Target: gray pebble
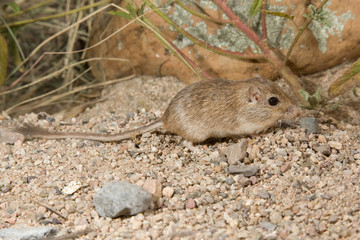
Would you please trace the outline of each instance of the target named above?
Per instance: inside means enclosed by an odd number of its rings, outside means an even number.
[[[233,164],[237,164],[242,161],[245,157],[246,155],[246,151],[248,143],[246,139],[241,139],[239,143],[231,145],[223,150],[223,153],[227,156],[228,162],[230,165]]]
[[[215,159],[217,163],[218,162],[227,162],[227,159],[225,155],[221,155]]]
[[[53,237],[57,234],[58,230],[58,229],[51,227],[28,227],[26,228],[16,228],[0,229],[0,239],[15,240],[32,240],[41,239],[45,237]]]
[[[197,191],[192,193],[191,193],[186,197],[189,198],[193,198],[194,199],[201,196],[201,193]]]
[[[227,198],[228,196],[226,193],[222,192],[220,192],[219,195],[220,196],[224,198]]]
[[[235,182],[233,178],[229,177],[225,179],[226,184],[231,185]]]
[[[50,116],[49,116],[45,119],[49,122],[55,122],[55,118]]]
[[[56,225],[57,224],[62,224],[61,221],[56,218],[53,218],[51,222],[51,223]]]
[[[322,198],[327,200],[331,200],[332,199],[332,195],[328,194],[329,193],[325,193],[321,195]]]
[[[38,220],[38,222],[45,219],[45,217],[42,213],[38,213],[35,218],[37,222]]]
[[[242,174],[246,177],[250,177],[255,175],[258,171],[259,170],[258,167],[254,166],[247,166],[241,165],[243,166],[230,165],[228,168],[229,173],[232,174]]]
[[[332,224],[337,222],[338,220],[338,216],[334,215],[330,216],[328,220],[330,224],[331,223]]]
[[[263,191],[259,194],[260,198],[265,199],[269,199],[271,197],[269,193],[267,191],[263,190],[261,190]]]
[[[289,134],[285,134],[285,137],[289,140],[287,141],[294,142],[295,141],[295,137],[294,136]]]
[[[277,225],[270,222],[264,221],[263,220],[260,224],[261,227],[271,232],[275,230],[277,227]]]
[[[6,178],[6,179],[1,180],[0,185],[0,191],[4,193],[6,193],[10,191],[11,189],[11,184],[10,180]]]
[[[303,128],[308,132],[312,133],[316,133],[319,132],[319,128],[318,123],[316,118],[312,117],[301,117],[300,116],[299,121],[301,128]]]
[[[280,224],[283,218],[282,214],[280,212],[276,211],[275,211],[271,213],[269,218],[271,222],[278,225],[279,224]]]
[[[52,223],[52,221],[48,219],[43,219],[45,220],[41,220],[38,222],[42,225],[50,225],[48,224]]]
[[[331,154],[331,150],[329,145],[327,144],[323,144],[315,147],[312,148],[317,152],[321,152],[320,153],[326,156],[329,156]]]
[[[279,155],[283,156],[287,156],[288,155],[286,150],[283,148],[276,148],[276,151]]]
[[[265,154],[269,152],[270,152],[271,149],[268,147],[266,147],[262,152]]]
[[[313,194],[309,196],[309,200],[311,201],[315,200],[317,196],[315,195],[317,194]]]
[[[99,215],[103,217],[107,217],[114,218],[124,215],[134,215],[138,213],[143,212],[150,206],[152,200],[152,196],[149,192],[137,185],[124,182],[117,181],[113,181],[107,184],[94,195],[94,202],[95,208]]]

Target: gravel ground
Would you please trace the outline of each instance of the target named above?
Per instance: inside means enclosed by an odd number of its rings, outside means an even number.
[[[161,131],[118,143],[106,143],[76,139],[53,140],[35,139],[26,141],[21,145],[2,144],[0,150],[0,228],[12,228],[28,226],[53,226],[60,229],[58,236],[90,228],[91,232],[78,239],[339,239],[359,239],[360,213],[360,133],[358,112],[350,112],[348,116],[356,116],[350,121],[342,121],[321,113],[319,119],[321,130],[319,134],[308,134],[296,124],[288,128],[277,127],[262,135],[248,137],[247,153],[243,161],[246,165],[259,167],[258,174],[248,177],[228,173],[229,164],[225,155],[226,149],[242,139],[233,139],[196,145],[200,151],[190,151],[179,136],[171,135]],[[95,132],[118,132],[144,124],[159,118],[170,100],[184,85],[172,78],[157,79],[142,77],[113,86],[103,92],[111,98],[88,109],[78,117],[68,120],[62,120],[62,115],[29,114],[15,119],[20,122],[27,121],[51,130]],[[145,212],[135,216],[112,219],[99,217],[94,208],[92,199],[95,192],[113,179],[143,185],[150,180],[163,187],[158,200]],[[72,182],[79,187],[73,194],[64,194],[63,191]],[[13,125],[13,120],[2,120],[0,127],[7,127]],[[58,213],[50,212],[47,207]]]

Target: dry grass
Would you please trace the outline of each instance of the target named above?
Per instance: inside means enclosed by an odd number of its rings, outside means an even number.
[[[65,1],[44,1],[48,3],[32,11],[37,13],[35,17],[27,13],[22,14],[16,18],[4,18],[5,24],[10,26],[26,19],[29,23],[22,26],[16,38],[19,47],[24,54],[21,66],[16,65],[10,55],[9,73],[4,86],[0,86],[0,109],[4,117],[8,115],[13,116],[33,111],[45,111],[51,113],[56,112],[65,108],[70,109],[76,105],[86,107],[89,101],[94,103],[100,95],[100,90],[105,86],[125,79],[115,79],[100,83],[89,74],[90,69],[88,62],[101,59],[86,59],[86,51],[90,48],[97,46],[116,34],[117,32],[93,46],[89,46],[89,34],[94,16],[101,11],[107,11],[113,7],[120,8],[112,4],[107,4],[109,0],[96,1],[92,0],[75,1],[67,0]],[[23,9],[36,5],[40,1],[32,0],[19,5]],[[116,58],[110,60],[121,61],[128,61],[125,59]],[[34,18],[43,20],[34,22]],[[78,111],[82,110],[80,106]]]

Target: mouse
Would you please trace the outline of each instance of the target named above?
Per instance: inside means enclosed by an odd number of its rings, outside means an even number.
[[[126,140],[161,127],[171,132],[180,136],[188,142],[197,143],[201,143],[208,139],[213,139],[251,135],[261,133],[273,126],[280,120],[292,120],[301,114],[301,110],[291,98],[277,85],[272,81],[258,77],[239,81],[220,79],[203,80],[192,84],[182,89],[171,101],[160,119],[147,125],[131,130],[119,133],[111,134],[102,134],[75,132],[50,132],[42,128],[29,124],[25,124],[14,131],[22,134],[27,138],[40,138],[53,139],[76,138],[108,142]]]

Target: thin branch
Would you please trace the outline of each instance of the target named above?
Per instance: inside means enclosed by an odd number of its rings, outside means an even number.
[[[69,85],[74,82],[84,74],[90,70],[92,68],[88,68],[78,76],[77,77],[73,79],[69,82],[65,84],[60,87],[53,90],[45,93],[41,95],[31,98],[14,105],[10,108],[7,110],[10,110],[26,103],[30,102],[43,98],[59,91],[62,89],[63,89]]]
[[[4,16],[4,19],[10,18],[21,15],[34,9],[38,8],[51,2],[53,1],[51,0],[47,0],[45,1],[44,1],[40,3],[34,5],[21,11],[10,14]]]
[[[112,58],[98,57],[96,58],[91,58],[80,61],[64,67],[50,74],[36,80],[30,83],[17,88],[6,91],[0,93],[0,96],[8,94],[27,88],[36,84],[38,84],[48,79],[54,78],[55,77],[59,75],[64,71],[73,67],[77,65],[92,61],[100,60],[104,60],[121,61],[128,62],[130,61],[126,59],[116,58]],[[56,52],[47,52],[42,55],[42,56],[49,55],[53,55],[58,53]],[[31,71],[34,68],[30,68],[27,72]],[[34,66],[39,62],[38,60]],[[39,58],[40,59],[43,57]]]
[[[260,12],[261,16],[262,32],[262,40],[267,40],[267,32],[266,17],[266,13],[263,12],[263,10],[266,10],[267,0],[263,0],[262,6],[261,9],[262,11]]]
[[[83,230],[77,231],[72,233],[66,234],[60,236],[54,237],[50,237],[42,238],[42,240],[62,240],[75,239],[81,236],[89,233],[94,231],[96,230],[89,227],[87,227]]]
[[[201,68],[199,67],[189,58],[174,44],[170,41],[166,39],[165,38],[162,34],[159,28],[153,24],[150,20],[145,17],[143,17],[143,19],[138,21],[143,25],[153,32],[158,38],[174,55],[176,57],[187,66],[195,73],[200,77],[201,77],[201,75],[207,78],[211,78],[211,76],[207,73],[205,71],[201,71]]]
[[[37,18],[24,20],[15,22],[8,24],[9,27],[18,26],[19,26],[35,22],[40,21],[48,20],[65,16],[82,11],[86,10],[90,8],[96,7],[103,4],[108,2],[112,0],[104,0],[102,1],[101,1],[91,5],[87,5],[81,8],[75,9],[65,12],[48,16],[41,17]],[[0,29],[5,28],[5,26],[4,25],[0,25]]]
[[[233,22],[228,20],[221,19],[215,18],[211,16],[195,11],[191,9],[184,4],[179,0],[175,0],[176,5],[177,4],[185,10],[192,14],[193,15],[198,17],[204,20],[217,23],[224,24],[233,24]]]
[[[86,16],[82,19],[79,21],[67,27],[61,31],[56,33],[42,42],[29,54],[27,58],[8,75],[6,80],[7,80],[22,66],[41,48],[46,44],[55,38],[71,29],[75,26],[87,20],[95,15],[100,12],[110,7],[114,7],[121,8],[111,3],[101,8]],[[71,52],[71,53],[75,53],[82,52],[88,50],[97,46],[111,37],[126,27],[130,25],[131,22],[130,22],[117,31],[98,43],[88,48],[76,51]],[[10,87],[12,87],[19,83],[19,82],[29,71],[29,70],[26,72],[18,79],[11,84]],[[68,52],[58,52],[58,54],[68,54]],[[42,58],[44,54],[35,62],[39,62],[40,58]],[[126,12],[126,10],[122,9],[122,10]],[[132,22],[135,21],[134,19]]]
[[[66,220],[67,218],[65,217],[61,214],[55,210],[54,210],[51,208],[37,201],[34,201],[35,203],[45,208],[49,211],[53,213]]]
[[[21,56],[22,60],[25,59],[25,56],[19,43],[18,40],[17,40],[15,35],[9,25],[1,15],[0,13],[0,19],[3,23],[3,24],[6,28],[9,34],[15,43],[17,48],[18,49]]]
[[[308,18],[304,24],[299,28],[299,31],[292,42],[291,46],[290,46],[289,50],[286,55],[285,63],[287,62],[292,51],[295,45],[304,32],[308,27],[311,22],[312,22],[313,18],[311,17],[312,18]],[[320,9],[329,1],[327,0],[323,0],[319,6],[318,6],[316,10],[318,11]]]
[[[233,57],[245,60],[264,60],[264,56],[261,54],[248,54],[237,52],[230,51],[219,48],[208,44],[208,43],[198,39],[192,35],[185,31],[177,25],[163,13],[154,5],[148,0],[142,0],[152,9],[163,19],[169,24],[176,29],[179,33],[183,35],[189,39],[194,43],[206,49],[216,53],[230,57]]]
[[[52,97],[52,99],[46,101],[40,102],[42,103],[37,106],[39,107],[45,106],[50,102],[52,102],[56,100],[67,96],[81,91],[93,88],[106,86],[109,85],[130,79],[134,77],[135,77],[135,75],[131,75],[120,79],[111,80],[104,82],[99,83],[90,85],[86,85],[80,86],[75,88],[71,91]],[[4,111],[4,112],[8,114],[12,113],[15,108],[28,102],[30,102],[33,100],[31,99],[24,101],[13,106],[12,106]]]

